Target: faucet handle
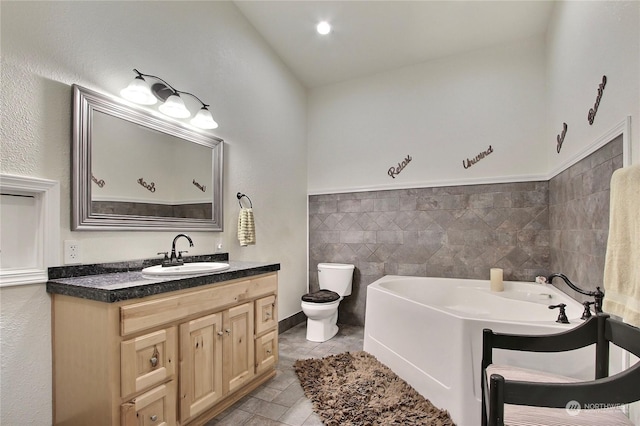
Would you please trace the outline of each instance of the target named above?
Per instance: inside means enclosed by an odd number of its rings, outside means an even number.
[[[177,259],[182,259],[182,253],[188,253],[188,251],[184,250],[182,251],[178,251],[178,255]]]
[[[568,318],[567,318],[565,310],[566,304],[562,303],[561,303],[557,305],[549,305],[548,308],[551,309],[559,308],[559,314],[558,318],[555,322],[566,324],[570,323],[569,322]]]
[[[164,255],[164,259],[162,260],[169,260],[168,256],[168,252],[158,252],[157,255]]]
[[[593,302],[586,301],[582,303],[584,307],[584,309],[581,319],[585,320],[591,317],[592,316],[590,308],[590,305],[596,304]]]

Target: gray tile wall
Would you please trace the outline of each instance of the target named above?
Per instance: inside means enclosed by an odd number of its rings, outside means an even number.
[[[387,274],[488,279],[490,267],[503,267],[505,280],[533,280],[536,275],[547,274],[549,267],[549,253],[548,182],[526,182],[518,183],[411,189],[309,196],[310,258],[310,285],[312,292],[318,289],[316,267],[319,262],[353,263],[355,267],[353,293],[340,304],[339,321],[346,324],[363,325],[367,285]]]
[[[309,196],[309,276],[311,292],[318,289],[316,266],[321,262],[353,263],[355,267],[353,293],[340,304],[339,323],[364,325],[366,286],[386,274],[483,279],[489,279],[489,268],[503,267],[505,280],[531,281],[538,275],[547,275],[551,272],[564,272],[576,285],[592,290],[602,281],[609,212],[609,181],[614,170],[622,166],[622,139],[618,138],[549,181],[411,189]],[[578,295],[561,284],[556,285],[579,300]]]
[[[622,137],[620,136],[600,149],[556,176],[549,181],[549,220],[551,236],[551,257],[550,268],[552,272],[562,272],[575,284],[586,290],[595,290],[596,285],[602,287],[603,274],[609,223],[609,185],[613,171],[622,167]],[[554,285],[580,301],[593,300],[570,289],[559,279],[555,279]]]

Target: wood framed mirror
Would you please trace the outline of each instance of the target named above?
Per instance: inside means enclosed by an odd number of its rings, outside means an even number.
[[[222,231],[223,203],[223,140],[171,119],[127,103],[123,100],[74,85],[73,90],[72,198],[72,230],[137,230]]]

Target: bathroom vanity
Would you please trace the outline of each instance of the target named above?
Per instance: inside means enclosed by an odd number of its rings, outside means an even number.
[[[243,262],[229,262],[230,268],[222,272],[184,277],[148,277],[141,274],[142,267],[117,264],[62,268],[51,268],[47,291],[52,295],[54,425],[202,425],[275,375],[275,366],[278,359],[277,278],[278,264]]]

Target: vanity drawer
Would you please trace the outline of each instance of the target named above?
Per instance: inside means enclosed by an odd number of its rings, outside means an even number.
[[[255,305],[255,322],[256,320],[255,330],[256,336],[270,329],[274,328],[277,324],[277,311],[275,294],[267,297],[256,300]]]
[[[257,338],[255,344],[256,352],[255,360],[256,366],[256,374],[259,374],[274,366],[277,362],[277,355],[278,357],[277,346],[278,342],[276,329],[262,336]]]
[[[275,292],[277,288],[277,275],[273,273],[246,280],[238,281],[173,296],[126,305],[120,308],[121,326],[121,335],[125,335],[156,327],[201,313],[212,311],[253,299]]]
[[[121,396],[125,397],[152,387],[165,381],[175,374],[176,354],[176,327],[171,327],[132,339],[121,342]]]
[[[159,386],[143,394],[128,402],[121,405],[121,418],[122,426],[172,426],[176,425],[176,397],[175,380]]]

